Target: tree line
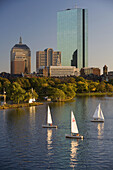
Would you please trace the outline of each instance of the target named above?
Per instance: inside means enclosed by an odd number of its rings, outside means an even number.
[[[108,81],[100,81],[102,82],[97,81],[87,80],[82,77],[73,77],[57,78],[53,78],[49,77],[45,78],[46,77],[28,78],[23,77],[21,78],[11,78],[13,79],[0,78],[0,92],[2,95],[4,90],[5,90],[7,95],[7,99],[14,102],[14,103],[27,102],[28,102],[30,98],[41,99],[41,100],[45,97],[47,96],[53,100],[54,101],[63,101],[68,100],[74,97],[75,97],[76,93],[84,93],[99,92],[103,93],[104,92],[113,92],[113,79]]]

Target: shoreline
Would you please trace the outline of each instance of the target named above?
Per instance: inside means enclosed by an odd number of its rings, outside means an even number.
[[[113,95],[113,93],[111,92],[100,93],[102,92],[98,93],[100,92],[92,92],[90,93],[76,93],[76,94],[73,98],[69,98],[64,100],[58,101],[51,101],[54,102],[65,102],[73,100],[75,97],[82,97],[89,96],[87,97],[93,96],[97,96],[97,97],[101,96],[99,97],[103,96],[107,96],[112,97]],[[0,110],[7,109],[20,108],[24,107],[28,107],[42,105],[44,104],[42,103],[47,101],[42,101],[40,102],[28,103],[14,104],[8,104],[2,105],[0,106]]]
[[[91,92],[87,93],[76,93],[75,97],[84,96],[113,96],[113,93],[111,92],[102,92],[104,93],[100,92]]]
[[[26,107],[35,106],[42,105],[44,104],[40,102],[36,102],[34,103],[29,103],[15,104],[7,104],[0,106],[0,110],[7,109],[19,108]]]

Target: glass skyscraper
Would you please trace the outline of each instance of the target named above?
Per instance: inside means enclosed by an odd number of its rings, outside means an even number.
[[[88,10],[86,9],[76,8],[74,9],[69,9],[62,11],[57,12],[57,48],[60,52],[61,50],[61,62],[63,66],[71,66],[69,65],[75,66],[80,69],[84,67],[88,67]]]

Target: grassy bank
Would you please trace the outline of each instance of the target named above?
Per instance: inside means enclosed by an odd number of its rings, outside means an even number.
[[[76,93],[76,96],[113,96],[113,93],[111,92],[102,93],[100,92],[101,93],[97,92],[94,92],[90,93]]]
[[[35,106],[42,105],[44,103],[36,102],[34,103],[30,103],[16,104],[7,104],[0,106],[0,109],[9,109],[12,108],[10,109],[14,108],[18,108],[25,107]]]

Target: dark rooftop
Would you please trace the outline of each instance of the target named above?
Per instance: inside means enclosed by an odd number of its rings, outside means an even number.
[[[25,49],[29,49],[29,47],[25,44],[15,44],[15,46],[13,48]]]

